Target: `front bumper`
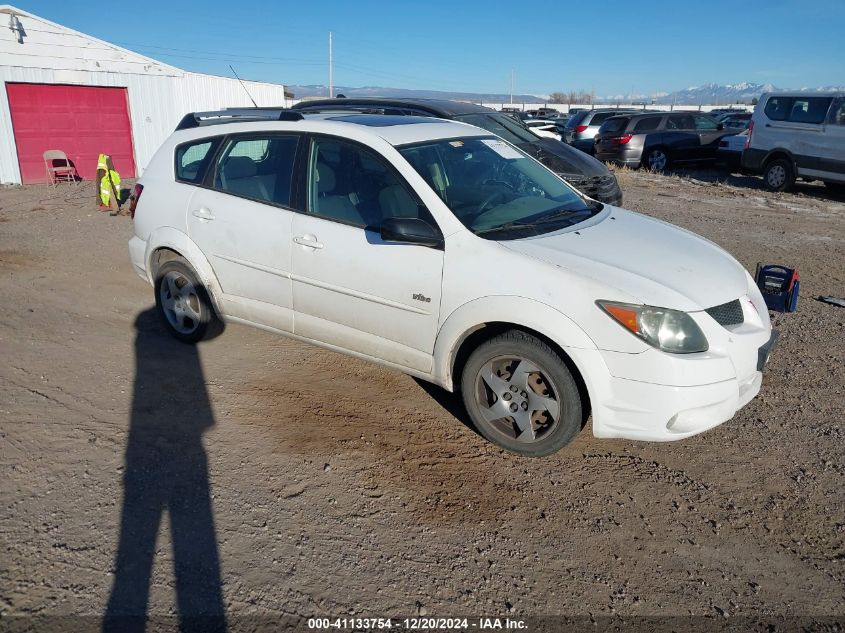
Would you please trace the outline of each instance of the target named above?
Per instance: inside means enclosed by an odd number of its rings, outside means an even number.
[[[584,176],[569,174],[558,174],[570,184],[586,196],[603,203],[615,206],[622,206],[622,193],[615,176],[611,172],[600,176]]]
[[[778,338],[777,330],[754,335],[739,358],[705,354],[695,359],[650,350],[641,354],[625,354],[595,350],[569,350],[587,384],[591,400],[593,435],[598,438],[618,438],[647,441],[670,441],[684,439],[711,429],[729,420],[759,393],[762,383],[762,371]]]

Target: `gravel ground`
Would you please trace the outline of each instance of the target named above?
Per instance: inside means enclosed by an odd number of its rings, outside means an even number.
[[[454,397],[399,373],[237,325],[196,349],[175,343],[160,330],[151,312],[153,293],[132,271],[125,250],[132,222],[97,212],[89,188],[34,186],[0,189],[0,629],[37,630],[32,616],[93,616],[148,613],[165,629],[171,615],[226,612],[230,627],[294,615],[431,616],[707,616],[710,624],[752,617],[832,617],[835,627],[845,613],[845,428],[845,310],[813,300],[822,293],[845,297],[845,204],[820,186],[802,185],[792,194],[761,192],[757,180],[705,171],[665,176],[620,170],[627,207],[678,224],[719,243],[752,270],[758,260],[800,267],[803,292],[797,313],[773,317],[782,336],[758,397],[729,422],[696,438],[665,444],[593,439],[589,425],[571,445],[552,457],[536,460],[514,457],[486,443],[464,423]],[[69,631],[97,625],[93,618],[63,621]]]

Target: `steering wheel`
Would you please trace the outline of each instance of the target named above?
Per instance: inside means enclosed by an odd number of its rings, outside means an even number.
[[[479,206],[477,211],[473,214],[470,220],[473,221],[479,217],[484,213],[488,211],[493,202],[500,198],[504,196],[503,192],[499,191],[494,192],[486,197]]]
[[[495,185],[499,186],[503,186],[515,192],[517,191],[514,185],[504,180],[499,180],[490,178],[481,182],[481,186]]]

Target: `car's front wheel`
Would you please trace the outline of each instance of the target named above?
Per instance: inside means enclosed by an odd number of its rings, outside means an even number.
[[[489,340],[478,347],[469,357],[463,369],[461,387],[464,404],[478,431],[488,440],[512,452],[527,456],[538,457],[554,453],[574,439],[582,427],[582,404],[577,384],[572,374],[558,354],[542,341],[524,332],[512,330]]]
[[[178,260],[171,260],[162,265],[157,274],[155,284],[155,294],[157,311],[164,326],[174,337],[186,343],[196,343],[207,337],[214,329],[218,321],[205,288],[198,280],[194,272],[185,262]]]

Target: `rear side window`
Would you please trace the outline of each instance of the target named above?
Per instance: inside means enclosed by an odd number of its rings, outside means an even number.
[[[214,154],[221,139],[215,138],[179,145],[175,152],[175,169],[176,179],[183,182],[192,183],[202,182],[208,167],[211,158]]]
[[[294,163],[299,137],[292,136],[283,136],[240,138],[236,137],[229,140],[218,162],[214,180],[214,188],[223,192],[264,202],[290,207],[291,185]]]
[[[798,97],[793,100],[788,121],[802,123],[819,124],[823,122],[826,116],[831,102],[831,98],[813,97]]]
[[[658,129],[661,117],[648,117],[639,120],[636,124],[634,128],[634,132],[643,132],[650,131]]]
[[[626,117],[614,117],[606,120],[602,125],[600,129],[600,133],[613,133],[620,132],[626,129],[630,119]]]

